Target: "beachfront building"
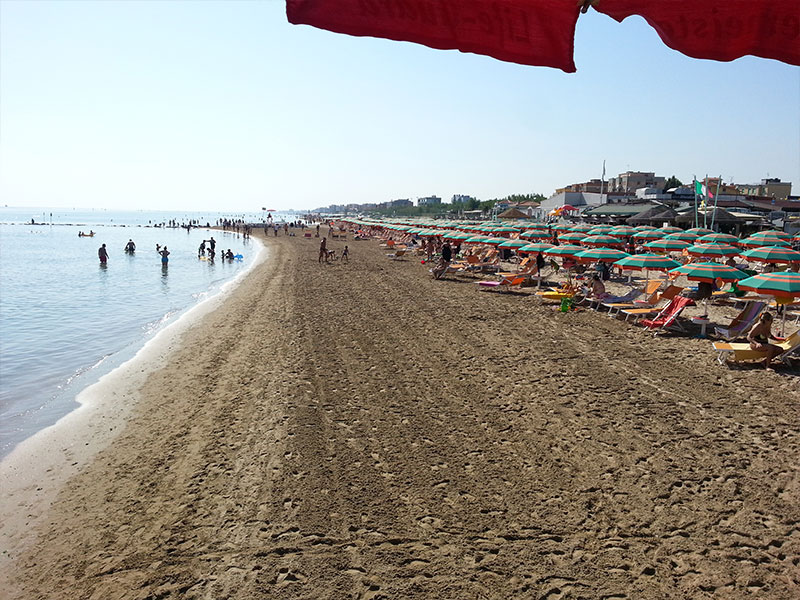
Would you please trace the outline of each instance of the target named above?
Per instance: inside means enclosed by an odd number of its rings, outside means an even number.
[[[435,196],[426,197],[418,198],[417,203],[418,206],[431,205],[440,205],[442,202],[442,198]]]
[[[760,184],[741,184],[737,186],[741,194],[749,196],[769,197],[784,200],[788,199],[791,194],[791,190],[792,186],[791,182],[782,182],[780,178],[769,178],[762,179]]]
[[[629,194],[635,194],[638,189],[645,188],[656,188],[663,189],[666,182],[666,178],[657,176],[652,172],[647,172],[627,171],[609,179],[607,183],[607,191],[612,192],[623,192]]]

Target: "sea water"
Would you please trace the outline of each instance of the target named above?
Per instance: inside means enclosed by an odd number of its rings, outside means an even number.
[[[75,398],[80,391],[132,357],[156,333],[192,307],[220,291],[221,287],[251,265],[261,248],[259,243],[233,233],[202,228],[154,227],[159,224],[195,222],[214,225],[221,216],[259,222],[264,214],[238,215],[175,213],[124,213],[108,211],[0,208],[0,458],[10,452],[16,444],[78,407]],[[216,260],[199,260],[198,249],[203,240],[216,239]],[[169,263],[163,265],[155,244],[169,247]],[[99,264],[98,249],[105,242],[109,257],[106,265]],[[232,261],[221,260],[221,253],[229,249],[244,258]],[[124,247],[131,238],[137,246],[135,254],[125,254]],[[94,237],[78,237],[79,232],[95,231]]]

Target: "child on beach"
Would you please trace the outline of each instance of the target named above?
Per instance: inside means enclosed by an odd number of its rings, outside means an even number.
[[[341,255],[341,260],[350,262],[349,261],[349,250],[347,245],[345,245]]]

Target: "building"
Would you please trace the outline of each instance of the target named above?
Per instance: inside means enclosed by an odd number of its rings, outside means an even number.
[[[457,204],[466,203],[472,201],[473,197],[466,195],[460,194],[456,194],[452,196],[451,201],[452,204]]]
[[[627,171],[609,179],[607,183],[607,191],[612,192],[622,192],[632,194],[641,188],[663,188],[666,181],[665,177],[657,177],[653,172],[641,172]]]
[[[555,193],[557,194],[568,193],[580,193],[584,192],[589,193],[601,193],[601,191],[607,191],[607,187],[603,187],[601,179],[593,179],[587,182],[571,184],[563,188],[557,189]]]
[[[741,194],[749,196],[771,197],[786,200],[791,194],[792,182],[783,182],[778,178],[762,179],[760,184],[746,184],[737,186]]]
[[[442,198],[434,196],[430,196],[428,197],[424,197],[417,199],[417,206],[430,205],[440,205],[442,202]]]

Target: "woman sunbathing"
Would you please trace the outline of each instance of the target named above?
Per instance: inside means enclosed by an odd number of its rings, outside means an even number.
[[[768,369],[774,357],[783,352],[783,349],[779,346],[769,343],[770,338],[774,338],[771,332],[771,328],[773,320],[772,314],[768,312],[763,312],[756,324],[752,327],[747,337],[751,348],[758,351],[766,352],[767,355],[763,362],[764,368]]]

